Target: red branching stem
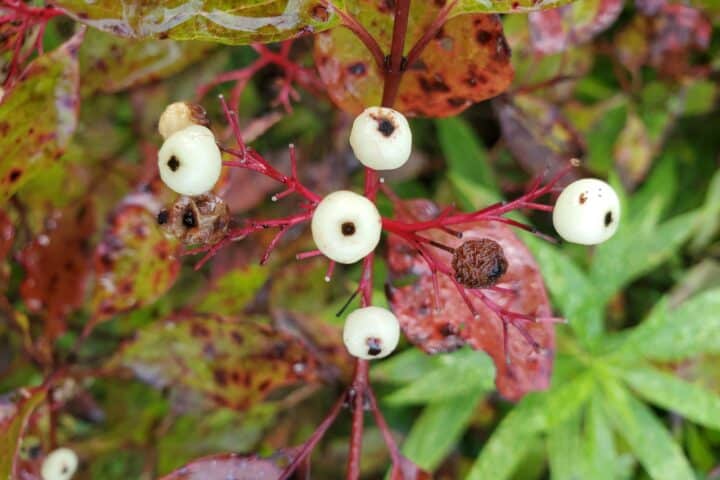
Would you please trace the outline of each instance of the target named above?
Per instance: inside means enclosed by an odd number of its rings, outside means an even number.
[[[392,40],[389,57],[386,63],[386,72],[382,100],[382,106],[387,107],[392,107],[395,102],[399,88],[400,82],[406,66],[406,58],[403,56],[409,16],[410,6],[410,0],[396,0]]]
[[[292,143],[289,147],[291,166],[291,175],[287,176],[276,169],[261,155],[256,151],[246,146],[242,138],[236,113],[231,110],[224,98],[221,95],[220,100],[224,112],[240,150],[225,147],[221,147],[222,150],[238,159],[234,161],[226,161],[222,163],[226,166],[237,167],[255,171],[273,179],[287,186],[287,190],[275,196],[276,199],[294,192],[299,194],[312,204],[317,204],[322,198],[302,184],[297,175],[297,161],[295,147]]]
[[[378,405],[374,392],[368,384],[367,392],[366,392],[370,407],[376,423],[382,434],[385,443],[389,451],[392,463],[396,466],[400,466],[401,462],[401,457],[399,448],[385,419]]]
[[[453,214],[442,213],[434,219],[422,222],[409,222],[383,218],[383,228],[390,233],[410,232],[418,232],[430,229],[441,229],[445,227],[479,221],[499,221],[502,216],[512,211],[520,209],[528,209],[546,211],[552,211],[552,206],[536,203],[535,200],[553,191],[555,184],[575,165],[571,165],[563,169],[554,177],[543,186],[532,186],[529,192],[514,200],[499,202],[474,212]],[[509,223],[507,219],[503,219],[503,223]]]
[[[41,55],[43,50],[42,41],[46,24],[53,18],[63,14],[62,10],[52,7],[34,7],[18,0],[0,0],[0,22],[7,27],[3,35],[7,38],[14,38],[10,45],[12,51],[7,69],[7,73],[3,83],[3,88],[10,88],[22,73],[23,65],[25,65],[34,51]],[[29,37],[31,41],[27,45]]]
[[[302,448],[293,460],[283,471],[278,480],[288,480],[295,471],[310,455],[315,447],[335,420],[340,412],[345,402],[345,396],[341,395],[337,400],[326,417],[316,429],[307,441],[304,443]]]
[[[429,27],[426,28],[424,33],[421,37],[411,48],[407,56],[407,65],[412,66],[419,58],[422,52],[430,41],[434,38],[446,22],[452,10],[457,4],[458,0],[453,0],[446,3],[440,11]]]
[[[296,259],[298,260],[302,260],[319,256],[323,255],[321,251],[319,250],[311,250],[313,251],[304,252],[296,254]]]
[[[352,410],[352,427],[348,461],[346,473],[346,480],[357,480],[360,476],[360,463],[364,422],[365,402],[369,381],[368,374],[369,366],[366,360],[358,359],[356,362],[353,382],[348,392],[348,397]]]
[[[280,43],[280,48],[277,52],[260,43],[255,43],[250,46],[259,54],[258,58],[248,66],[240,69],[220,74],[211,81],[198,87],[196,94],[199,99],[203,98],[211,89],[220,84],[233,81],[237,82],[230,93],[230,102],[234,108],[238,108],[241,96],[248,83],[254,75],[267,66],[274,65],[280,68],[283,74],[278,92],[273,104],[282,106],[288,112],[292,112],[291,100],[296,100],[300,97],[293,87],[293,83],[299,85],[312,93],[319,94],[323,93],[323,87],[314,70],[302,66],[294,62],[290,57],[291,50],[294,40],[287,40]]]

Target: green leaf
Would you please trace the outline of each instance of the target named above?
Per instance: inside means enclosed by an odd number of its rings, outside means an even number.
[[[266,281],[269,275],[269,270],[259,265],[251,265],[244,269],[238,269],[232,270],[221,277],[214,283],[212,288],[207,295],[200,303],[197,308],[198,311],[226,315],[232,315],[240,313]]]
[[[470,480],[482,480],[486,479],[501,480],[509,477],[527,452],[532,440],[535,436],[560,424],[573,415],[585,404],[595,388],[595,384],[590,373],[584,373],[572,380],[547,392],[527,394],[503,420],[485,445],[480,455],[466,478]]]
[[[647,319],[639,326],[635,328],[617,352],[612,355],[621,356],[624,362],[630,362],[638,358],[645,358],[653,360],[668,361],[678,360],[704,353],[720,353],[720,289],[713,289],[694,297],[675,309],[672,309],[667,301],[660,302]]]
[[[617,371],[631,387],[647,400],[670,411],[677,413],[694,422],[707,427],[720,430],[720,396],[713,392],[700,386],[689,383],[670,374],[650,367],[641,366],[636,368],[622,368]]]
[[[453,15],[465,13],[515,13],[535,11],[554,8],[570,3],[574,0],[544,0],[540,1],[526,0],[460,0],[453,10]]]
[[[465,430],[478,403],[485,394],[485,389],[478,389],[477,391],[428,405],[416,420],[405,441],[402,449],[404,454],[422,468],[429,471],[435,470],[456,444]]]
[[[710,181],[707,195],[705,203],[701,210],[700,215],[702,218],[698,223],[698,227],[690,245],[691,250],[697,253],[710,244],[718,231],[720,231],[720,170],[717,170]]]
[[[654,228],[639,229],[634,225],[622,222],[616,235],[607,242],[597,247],[590,274],[590,278],[593,285],[598,302],[606,302],[622,287],[661,264],[671,256],[691,235],[699,217],[697,213],[691,212],[676,217]]]
[[[15,462],[23,435],[32,414],[39,404],[44,401],[48,390],[44,387],[39,387],[31,389],[22,389],[20,392],[21,398],[15,406],[9,407],[14,411],[0,422],[0,465],[0,479],[9,479],[16,478],[15,473]]]
[[[613,421],[616,430],[627,442],[633,452],[653,480],[695,480],[695,476],[684,454],[665,427],[649,408],[630,394],[625,388],[613,381],[604,382],[605,404],[609,418]]]
[[[420,350],[415,348],[410,348],[392,356],[385,360],[376,363],[372,369],[372,377],[374,380],[392,383],[406,384],[414,381],[438,367],[440,360],[443,356],[431,356]]]
[[[89,30],[80,50],[80,64],[82,83],[81,87],[84,95],[96,92],[113,93],[167,77],[179,72],[189,65],[204,58],[214,45],[210,43],[192,42],[178,42],[167,40],[135,40],[122,38],[96,30]]]
[[[490,391],[494,389],[495,369],[490,357],[485,353],[468,349],[464,349],[447,355],[439,356],[443,364],[419,378],[403,388],[394,392],[386,398],[387,402],[396,405],[437,402],[463,395],[481,391]]]
[[[566,256],[557,248],[544,241],[528,235],[524,237],[524,241],[535,257],[539,265],[546,285],[550,292],[554,304],[558,306],[571,327],[578,337],[586,343],[591,339],[596,337],[603,331],[604,319],[603,304],[597,301],[595,287],[581,270]]]
[[[83,29],[55,51],[38,57],[29,64],[20,82],[5,94],[0,105],[0,193],[0,204],[2,204],[29,180],[61,157],[76,129],[79,105],[78,85],[79,81],[77,53],[83,38]]]
[[[318,32],[337,25],[338,19],[334,9],[325,9],[316,0],[208,0],[200,2],[193,0],[127,0],[120,2],[116,0],[101,0],[90,2],[83,0],[58,0],[53,3],[64,9],[75,20],[115,35],[132,38],[169,38],[177,40],[203,40],[235,45],[256,42],[270,43],[290,38],[307,31]],[[332,2],[338,8],[342,8],[342,0]]]
[[[610,424],[601,407],[603,400],[601,396],[596,393],[590,402],[586,412],[582,442],[585,461],[584,476],[579,477],[588,480],[604,480],[608,478],[620,478],[616,470],[619,466],[614,439]]]
[[[439,119],[435,121],[437,129],[439,143],[447,163],[451,178],[458,177],[479,185],[495,193],[499,192],[494,174],[489,162],[487,152],[468,123],[460,117],[451,117],[443,119]]]
[[[580,428],[581,428],[581,417],[580,412],[577,412],[558,425],[549,432],[547,441],[548,455],[551,477],[552,480],[571,480],[583,478],[583,457],[581,449],[583,445]]]

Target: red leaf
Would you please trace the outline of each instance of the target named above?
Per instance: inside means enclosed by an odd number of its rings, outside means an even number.
[[[400,464],[393,467],[391,474],[391,480],[431,480],[431,474],[423,470],[418,466],[404,456],[400,456]]]
[[[20,287],[20,292],[29,311],[43,314],[46,325],[45,333],[50,341],[63,333],[66,327],[65,322],[66,316],[83,303],[84,298],[86,277],[88,272],[89,239],[96,227],[91,204],[87,203],[76,208],[55,212],[46,219],[46,229],[19,253],[19,259],[25,270],[25,277]]]
[[[452,351],[466,345],[487,352],[494,360],[497,372],[496,383],[499,392],[508,399],[517,400],[528,392],[548,388],[551,373],[554,345],[554,330],[549,322],[523,322],[516,327],[508,326],[507,353],[504,347],[503,325],[499,317],[478,298],[469,295],[480,317],[476,319],[449,278],[439,275],[439,304],[443,308],[437,313],[433,307],[434,289],[430,269],[421,257],[400,238],[391,234],[389,238],[389,267],[395,280],[410,275],[418,277],[414,283],[390,289],[390,302],[408,340],[430,354]],[[429,231],[424,235],[451,247],[458,247],[463,241],[488,237],[502,245],[509,267],[498,286],[512,291],[506,292],[481,290],[487,297],[507,310],[537,318],[551,317],[551,308],[537,264],[528,250],[509,227],[495,222],[477,222],[457,227],[464,235],[462,240],[443,232]],[[421,200],[410,203],[419,220],[428,219],[439,213],[438,208],[428,201]],[[439,249],[435,254],[445,265],[450,265],[452,255]]]
[[[279,478],[285,465],[291,461],[295,450],[281,450],[270,458],[262,458],[255,455],[244,456],[237,454],[219,454],[198,459],[163,477],[159,480],[271,480]]]
[[[529,13],[530,30],[534,49],[539,52],[546,54],[558,53],[573,45],[585,43],[612,25],[618,17],[623,8],[623,0],[598,0],[594,2],[579,2],[553,9],[534,12]]]

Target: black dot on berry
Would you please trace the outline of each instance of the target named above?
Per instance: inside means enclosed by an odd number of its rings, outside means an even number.
[[[369,338],[367,339],[368,351],[368,355],[372,356],[376,356],[383,352],[380,344],[380,340],[376,338]]]
[[[197,220],[195,214],[192,209],[187,209],[183,214],[182,221],[183,225],[188,228],[193,228],[197,226]]]
[[[604,218],[604,224],[607,228],[608,227],[613,223],[613,215],[611,211],[607,211]]]
[[[169,214],[167,210],[161,210],[158,214],[157,219],[158,225],[162,225],[167,223],[169,219]]]
[[[341,231],[344,236],[350,236],[355,234],[356,230],[355,224],[352,222],[344,222],[341,226]]]
[[[394,124],[388,119],[383,118],[378,121],[378,131],[382,133],[384,136],[389,137],[394,132],[395,128]]]
[[[68,473],[69,470],[67,466],[65,465],[64,464],[61,470],[61,472],[63,475]]]
[[[167,162],[167,165],[170,170],[174,172],[180,167],[180,162],[173,154]]]

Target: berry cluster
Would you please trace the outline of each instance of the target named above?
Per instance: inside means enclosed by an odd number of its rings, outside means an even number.
[[[281,229],[262,258],[264,262],[289,227],[310,220],[312,236],[318,250],[297,255],[304,258],[322,254],[330,260],[329,281],[335,263],[352,264],[369,257],[379,243],[383,229],[400,237],[416,248],[435,274],[444,274],[451,278],[470,308],[474,309],[467,295],[468,289],[485,302],[491,302],[479,289],[495,287],[509,266],[501,245],[490,239],[470,240],[453,249],[420,235],[424,231],[439,228],[461,237],[451,226],[479,220],[497,221],[535,232],[534,228],[504,217],[507,212],[520,208],[553,211],[553,223],[559,235],[567,241],[587,245],[602,243],[616,232],[620,217],[619,198],[608,184],[596,179],[583,179],[570,184],[560,193],[554,208],[535,202],[540,196],[550,193],[562,174],[541,187],[539,181],[522,197],[512,202],[503,202],[466,215],[448,210],[429,222],[405,222],[382,218],[375,205],[368,197],[346,190],[335,191],[320,198],[298,182],[294,150],[291,146],[293,173],[290,178],[278,172],[258,154],[244,145],[239,135],[235,116],[222,101],[235,133],[241,150],[222,149],[239,159],[224,164],[249,168],[272,177],[288,186],[286,191],[275,196],[274,201],[290,193],[299,193],[308,201],[302,213],[281,220],[251,221],[242,228],[229,230],[229,213],[222,199],[209,192],[219,180],[223,164],[221,152],[201,107],[182,102],[169,105],[159,120],[159,132],[166,139],[158,154],[159,175],[169,188],[183,195],[172,207],[161,211],[157,220],[167,231],[189,244],[202,244],[194,252],[207,251],[206,260],[221,246],[258,230],[275,227]],[[393,170],[405,164],[411,154],[412,134],[405,116],[389,107],[370,107],[354,120],[349,140],[354,154],[361,163],[372,170]],[[343,338],[349,354],[362,359],[382,358],[390,354],[398,344],[399,326],[397,318],[388,310],[367,305],[347,316]],[[453,253],[452,266],[443,265],[429,247],[444,249]],[[504,322],[517,326],[517,314],[493,307]],[[400,209],[400,201],[385,187]]]

